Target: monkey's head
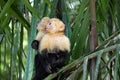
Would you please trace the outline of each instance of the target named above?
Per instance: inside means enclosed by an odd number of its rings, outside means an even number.
[[[64,32],[65,28],[65,24],[60,20],[56,18],[53,18],[49,20],[48,24],[47,24],[45,29],[46,29],[47,32],[51,33],[55,33]]]
[[[42,20],[38,23],[37,27],[38,31],[45,31],[45,28],[48,23],[50,19],[49,17],[46,17],[42,18]]]

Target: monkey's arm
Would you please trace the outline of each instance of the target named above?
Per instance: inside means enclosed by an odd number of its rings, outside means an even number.
[[[44,35],[45,34],[41,31],[39,31],[37,35],[35,40],[33,40],[31,45],[33,49],[38,50],[39,45],[40,41]]]
[[[41,31],[39,31],[37,35],[35,40],[36,40],[40,41],[44,35],[45,33]]]

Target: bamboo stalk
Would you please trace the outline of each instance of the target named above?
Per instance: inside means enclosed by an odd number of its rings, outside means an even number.
[[[96,24],[96,18],[95,5],[95,1],[94,0],[90,0],[90,18],[91,16],[90,21],[90,31],[89,35],[90,47],[90,51],[93,52],[97,46],[98,42],[97,41],[97,37]],[[94,80],[94,75],[96,62],[96,58],[94,58],[90,60],[90,80]]]

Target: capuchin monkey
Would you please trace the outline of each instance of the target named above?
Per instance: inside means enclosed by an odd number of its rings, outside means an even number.
[[[35,77],[34,76],[33,80],[42,80],[49,75],[49,74],[54,73],[56,72],[64,66],[67,58],[68,56],[69,51],[70,53],[70,42],[68,37],[64,35],[65,26],[63,22],[56,18],[51,18],[48,23],[45,27],[45,32],[46,32],[44,36],[42,38],[38,47],[38,53],[36,57],[35,55],[35,70],[36,68],[35,72],[36,70]]]

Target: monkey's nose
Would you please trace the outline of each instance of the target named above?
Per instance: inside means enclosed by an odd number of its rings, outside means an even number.
[[[48,30],[49,29],[49,25],[46,25],[45,30]]]

